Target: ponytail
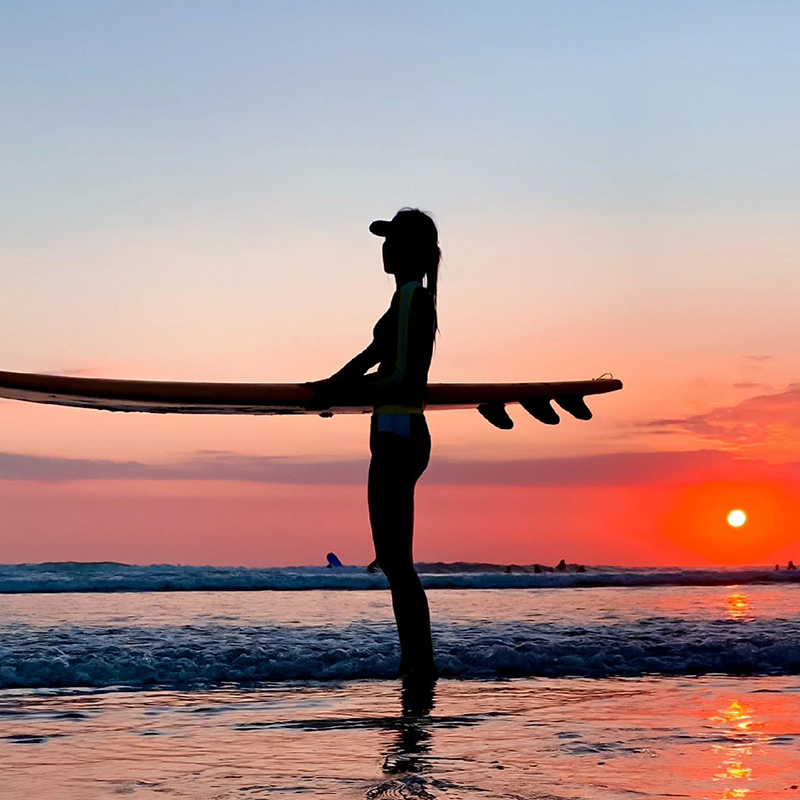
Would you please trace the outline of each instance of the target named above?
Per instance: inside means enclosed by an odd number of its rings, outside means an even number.
[[[407,244],[406,253],[409,259],[423,266],[426,279],[426,287],[432,299],[434,311],[434,326],[433,333],[434,339],[439,330],[438,324],[437,299],[438,272],[442,256],[438,241],[438,231],[435,223],[430,215],[417,208],[405,207],[399,210],[393,219],[392,224],[396,224],[402,220],[402,228]],[[378,235],[386,235],[379,232]]]
[[[441,250],[437,245],[436,250],[436,254],[426,272],[426,287],[432,299],[434,311],[434,338],[439,331],[438,323],[437,300],[438,278],[439,267],[441,259]]]

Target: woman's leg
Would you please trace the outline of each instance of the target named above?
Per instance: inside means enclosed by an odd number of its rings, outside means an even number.
[[[370,519],[377,558],[390,583],[393,605],[401,648],[401,672],[431,673],[434,669],[429,610],[426,596],[413,565],[413,548],[414,491],[417,480],[427,464],[430,450],[430,442],[424,420],[415,424],[415,430],[410,441],[391,434],[372,431],[371,440],[372,459],[369,472],[368,497]]]

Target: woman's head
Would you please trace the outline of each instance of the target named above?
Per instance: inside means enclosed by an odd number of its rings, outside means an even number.
[[[402,277],[426,279],[426,285],[432,296],[435,306],[436,300],[439,265],[441,258],[436,225],[429,215],[417,208],[401,208],[391,221],[379,220],[370,224],[370,230],[373,234],[384,237],[383,252],[384,269],[387,273]]]
[[[438,232],[435,224],[430,216],[418,209],[410,208],[403,208],[389,221],[379,220],[370,224],[370,232],[385,238],[383,249],[384,266],[388,273],[397,275],[405,273],[422,276],[428,274],[429,270],[438,266],[440,255],[438,244]]]

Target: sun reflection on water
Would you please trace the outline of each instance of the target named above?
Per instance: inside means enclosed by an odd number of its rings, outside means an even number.
[[[750,620],[754,619],[753,606],[748,596],[743,592],[736,592],[727,596],[727,618],[734,620]]]
[[[752,707],[733,699],[727,708],[720,711],[720,715],[712,717],[712,721],[729,725],[739,730],[747,730],[753,723]]]
[[[746,757],[752,756],[755,748],[768,742],[771,738],[762,732],[765,723],[757,719],[753,707],[733,698],[727,707],[721,710],[710,719],[730,742],[723,744],[716,744],[712,747],[724,757],[713,777],[714,781],[734,782],[740,785],[728,786],[720,796],[718,800],[732,800],[744,798],[752,791],[739,783],[753,780],[753,769],[745,763]]]
[[[746,779],[751,779],[752,769],[744,766],[741,761],[730,761],[725,763],[727,764],[725,774],[718,774],[717,777],[723,778]]]

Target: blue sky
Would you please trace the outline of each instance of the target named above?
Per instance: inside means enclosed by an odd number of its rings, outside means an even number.
[[[409,196],[465,215],[518,218],[551,212],[647,216],[784,211],[797,197],[797,152],[798,9],[795,3],[759,2],[290,3],[126,2],[10,3],[2,11],[4,228],[6,237],[21,243],[80,233],[210,224],[223,235],[251,237],[253,228],[271,232],[350,223],[393,196]]]

